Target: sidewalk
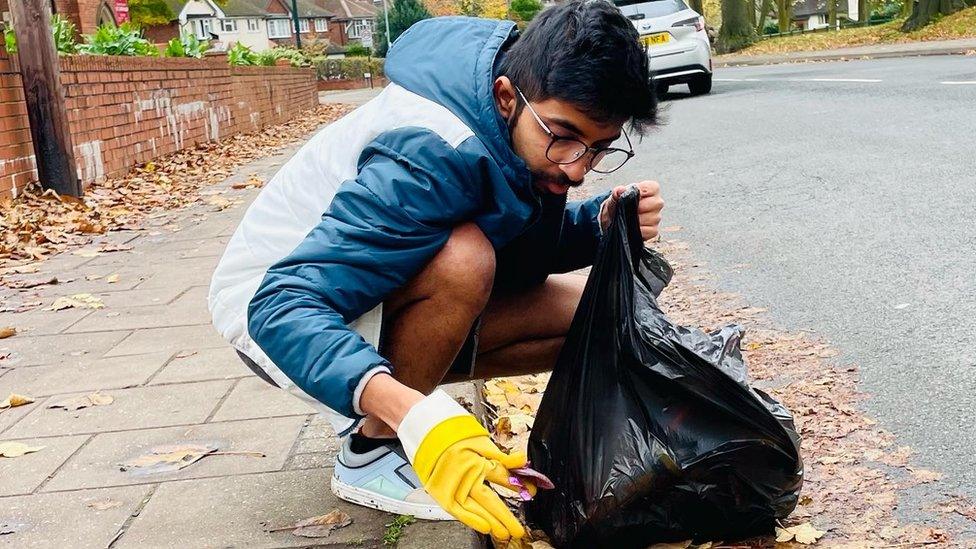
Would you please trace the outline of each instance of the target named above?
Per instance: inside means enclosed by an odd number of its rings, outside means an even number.
[[[17,335],[0,341],[0,401],[12,392],[35,397],[36,403],[0,411],[0,442],[17,441],[44,448],[16,458],[0,458],[0,547],[307,547],[336,546],[381,547],[390,515],[338,502],[327,488],[338,443],[330,427],[303,403],[263,383],[247,369],[211,327],[206,298],[210,274],[243,212],[260,189],[233,190],[230,185],[254,175],[265,182],[299,146],[295,145],[243,167],[223,183],[205,192],[228,199],[233,205],[199,205],[153,220],[145,230],[113,233],[85,249],[96,250],[110,244],[129,250],[82,255],[66,253],[40,264],[40,271],[25,278],[57,277],[61,283],[36,289],[44,306],[28,312],[0,314],[0,325],[17,327]],[[144,455],[159,445],[212,444],[220,451],[175,472],[149,474],[120,470],[120,464]],[[416,523],[407,527],[398,547],[473,547],[479,539],[458,523]],[[354,523],[325,538],[303,538],[286,531],[266,532],[337,508],[349,514]],[[104,309],[45,310],[57,297],[89,292],[104,303]],[[115,398],[111,404],[68,411],[47,406],[96,391]],[[473,384],[452,386],[454,394],[476,403]]]
[[[883,58],[940,55],[962,55],[976,50],[976,39],[957,39],[959,40],[936,41],[876,45],[817,51],[794,52],[782,54],[750,55],[722,55],[714,57],[714,67],[722,67],[760,65],[814,61],[845,60],[868,58]]]

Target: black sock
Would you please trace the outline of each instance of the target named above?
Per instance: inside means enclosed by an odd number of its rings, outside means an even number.
[[[358,432],[351,434],[350,441],[350,449],[353,453],[360,454],[364,454],[390,443],[396,439],[390,438],[373,438],[365,436]]]

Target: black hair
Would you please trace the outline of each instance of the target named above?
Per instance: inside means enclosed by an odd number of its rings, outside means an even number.
[[[639,43],[639,36],[633,24],[615,6],[604,0],[571,0],[540,12],[522,35],[508,49],[500,62],[498,76],[506,76],[532,101],[554,98],[570,102],[593,119],[624,123],[629,121],[633,131],[641,135],[657,122],[657,102],[645,50]]]

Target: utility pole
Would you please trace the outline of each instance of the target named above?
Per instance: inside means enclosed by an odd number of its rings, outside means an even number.
[[[291,0],[293,25],[295,33],[296,43],[296,48],[301,49],[302,45],[301,44],[300,29],[297,0]]]
[[[59,62],[52,35],[49,0],[17,0],[9,3],[18,45],[18,64],[22,80],[39,182],[44,189],[53,189],[60,195],[81,196],[82,188],[77,173],[63,91],[61,84]]]

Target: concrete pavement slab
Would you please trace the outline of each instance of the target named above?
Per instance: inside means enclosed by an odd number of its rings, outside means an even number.
[[[35,447],[43,447],[39,451],[26,454],[17,458],[0,458],[0,496],[24,495],[33,492],[75,452],[91,437],[87,435],[36,439],[23,439],[15,441]],[[3,442],[12,441],[6,437],[0,437]],[[0,508],[4,507],[3,500],[0,500]]]
[[[39,407],[5,433],[7,437],[36,437],[103,432],[199,423],[205,421],[232,385],[233,381],[221,380],[216,381],[104,391],[102,393],[114,397],[114,402],[104,406],[93,406],[73,411]],[[83,392],[52,397],[52,402],[70,399],[87,394]]]
[[[0,313],[0,326],[11,326],[16,328],[18,332],[18,338],[57,334],[68,328],[94,311],[90,309],[68,309],[57,311],[49,311],[42,308],[20,313]],[[54,301],[54,297],[41,298],[47,308]]]
[[[131,333],[125,330],[116,332],[100,332],[77,334],[65,334],[19,338],[15,337],[0,341],[0,363],[7,367],[17,367],[48,364],[76,364],[100,357],[119,343]],[[148,349],[144,351],[137,351],[128,354],[139,354],[153,351]]]
[[[70,490],[95,487],[153,483],[184,479],[212,477],[281,470],[304,421],[302,417],[290,417],[217,423],[99,434],[80,452],[69,460],[42,491]],[[222,452],[262,452],[266,457],[246,455],[217,455],[205,457],[199,461],[176,472],[148,474],[120,470],[119,464],[147,453],[155,446],[194,443],[215,443]]]
[[[0,378],[0,394],[5,395],[13,392],[38,397],[82,391],[111,390],[137,386],[144,383],[165,364],[172,354],[165,352],[131,356],[90,360],[74,364],[40,366],[16,368],[7,375]]]
[[[5,431],[22,419],[36,408],[42,406],[45,399],[41,398],[34,403],[4,410],[0,415],[0,437],[6,438]]]
[[[113,309],[127,307],[138,307],[160,305],[166,305],[174,300],[187,290],[180,285],[175,284],[170,287],[164,288],[117,290],[112,286],[107,286],[105,291],[97,291],[92,293],[104,302],[103,303],[107,309]]]
[[[106,357],[138,354],[160,351],[174,351],[225,348],[229,345],[211,325],[201,326],[168,327],[137,330],[105,353]]]
[[[390,515],[369,509],[340,502],[331,493],[328,487],[330,469],[313,469],[168,483],[158,489],[148,504],[117,545],[117,548],[198,547],[203,539],[208,547],[246,547],[253,548],[329,546],[338,547],[375,547],[382,536]],[[268,533],[265,528],[286,526],[306,518],[326,513],[336,508],[348,513],[354,521],[350,526],[337,530],[327,538],[304,538],[295,536],[289,531]]]
[[[80,492],[49,494],[40,494],[0,499],[0,523],[4,522],[21,525],[16,532],[0,537],[0,546],[16,548],[106,548],[130,515],[143,503],[151,488],[146,486],[111,488]],[[98,504],[115,505],[117,501],[119,505],[103,510],[89,506]]]
[[[150,381],[151,385],[219,379],[227,379],[253,376],[254,374],[242,362],[232,347],[226,345],[219,348],[190,351],[179,354],[165,366],[163,370]]]
[[[252,376],[241,380],[226,399],[222,402],[217,412],[213,417],[213,421],[219,421],[284,416],[301,415],[306,416],[315,412],[312,407],[289,393],[271,385],[256,376]]]
[[[194,304],[185,303],[181,304],[176,302],[170,304],[149,306],[106,308],[94,311],[65,331],[65,333],[73,333],[92,332],[110,330],[133,330],[174,326],[201,325],[211,325],[211,316],[207,309],[205,301]]]

